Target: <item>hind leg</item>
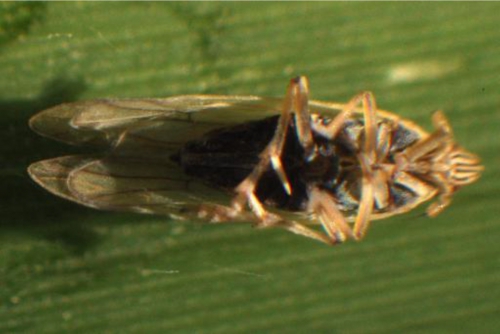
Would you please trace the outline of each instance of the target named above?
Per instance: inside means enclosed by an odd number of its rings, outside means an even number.
[[[309,90],[307,78],[303,77],[298,77],[291,80],[284,101],[282,113],[278,121],[277,128],[272,139],[264,150],[260,155],[260,160],[249,175],[237,186],[235,190],[237,194],[233,201],[232,206],[236,211],[241,212],[247,204],[259,219],[263,221],[270,221],[278,219],[267,212],[255,194],[256,188],[262,174],[268,170],[269,166],[272,167],[280,179],[284,190],[291,195],[292,190],[281,161],[281,156],[284,146],[288,129],[294,113],[297,134],[299,141],[306,152],[310,152],[313,147],[313,142],[310,124],[310,117],[308,109],[308,100]]]

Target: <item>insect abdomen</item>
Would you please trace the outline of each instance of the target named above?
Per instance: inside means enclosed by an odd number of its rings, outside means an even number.
[[[259,160],[259,156],[271,140],[276,129],[279,116],[276,116],[257,121],[244,123],[233,127],[222,128],[209,132],[200,138],[187,143],[174,158],[181,166],[187,174],[203,180],[215,187],[232,190],[249,175]],[[306,182],[303,178],[303,151],[296,137],[295,129],[289,129],[282,158],[285,170],[290,180],[293,191],[292,196],[287,195],[274,171],[270,168],[261,178],[257,187],[257,197],[268,205],[283,209],[295,211],[303,208],[307,200],[306,191]]]

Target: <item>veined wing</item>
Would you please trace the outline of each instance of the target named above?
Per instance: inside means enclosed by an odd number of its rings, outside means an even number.
[[[281,100],[263,98],[251,96],[229,96],[187,95],[161,99],[136,99],[94,100],[63,104],[54,107],[41,112],[30,119],[30,127],[42,135],[71,144],[85,144],[106,147],[115,143],[125,137],[136,135],[144,140],[181,143],[207,131],[218,127],[260,119],[281,113]]]
[[[41,112],[30,119],[31,128],[42,135],[71,144],[83,144],[104,147],[120,145],[130,151],[138,146],[143,147],[147,145],[178,148],[187,141],[216,128],[259,119],[282,113],[282,98],[265,98],[254,96],[192,95],[186,95],[160,99],[103,99],[62,104]],[[310,113],[317,113],[333,118],[344,106],[343,104],[317,101],[309,101]],[[411,122],[402,120],[391,112],[379,111],[378,116],[404,123],[415,130],[421,129]],[[355,114],[361,118],[362,110],[356,109]],[[422,129],[421,136],[426,135]]]
[[[209,187],[188,177],[176,166],[153,160],[147,161],[126,157],[109,156],[102,158],[87,156],[66,156],[33,163],[28,169],[30,176],[39,184],[53,194],[86,206],[98,209],[117,211],[127,211],[152,214],[167,215],[179,219],[199,220],[198,214],[201,203],[206,207],[229,204],[231,194]],[[253,221],[254,217],[249,213],[243,213],[236,221]]]

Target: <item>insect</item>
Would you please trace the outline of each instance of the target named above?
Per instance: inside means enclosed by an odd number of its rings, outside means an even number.
[[[406,212],[433,197],[438,199],[427,208],[427,214],[433,218],[449,205],[454,191],[478,179],[483,168],[477,156],[466,151],[455,143],[450,125],[441,110],[431,116],[435,130],[429,134],[412,122],[389,112],[378,110],[372,92],[358,94],[346,104],[310,101],[308,79],[302,76],[290,80],[284,99],[240,96],[190,95],[159,99],[106,99],[63,104],[41,112],[30,120],[31,128],[42,135],[72,144],[92,146],[103,149],[94,155],[67,156],[36,162],[29,167],[29,174],[37,183],[55,195],[93,208],[168,215],[174,218],[215,223],[251,222],[259,228],[276,227],[329,244],[336,244],[350,238],[358,240],[364,236],[370,221]],[[323,232],[314,228],[314,224],[323,226]]]

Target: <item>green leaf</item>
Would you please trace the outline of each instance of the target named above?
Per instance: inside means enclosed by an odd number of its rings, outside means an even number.
[[[308,3],[224,3],[53,2],[34,8],[23,2],[16,8],[0,7],[0,206],[1,210],[0,295],[0,333],[170,332],[175,333],[284,333],[499,332],[500,284],[498,197],[500,190],[500,116],[500,54],[497,3]],[[333,249],[279,230],[256,230],[244,225],[206,226],[168,221],[163,218],[92,211],[54,197],[37,187],[27,176],[26,167],[33,161],[81,151],[37,136],[27,128],[27,119],[36,112],[59,103],[102,97],[158,97],[196,93],[240,94],[283,96],[288,80],[301,73],[310,77],[312,98],[344,102],[361,90],[373,90],[381,109],[391,110],[429,129],[431,111],[443,109],[452,124],[458,143],[482,157],[486,169],[480,181],[457,192],[450,207],[435,219],[422,217],[423,208],[373,224],[362,243],[350,242]]]

